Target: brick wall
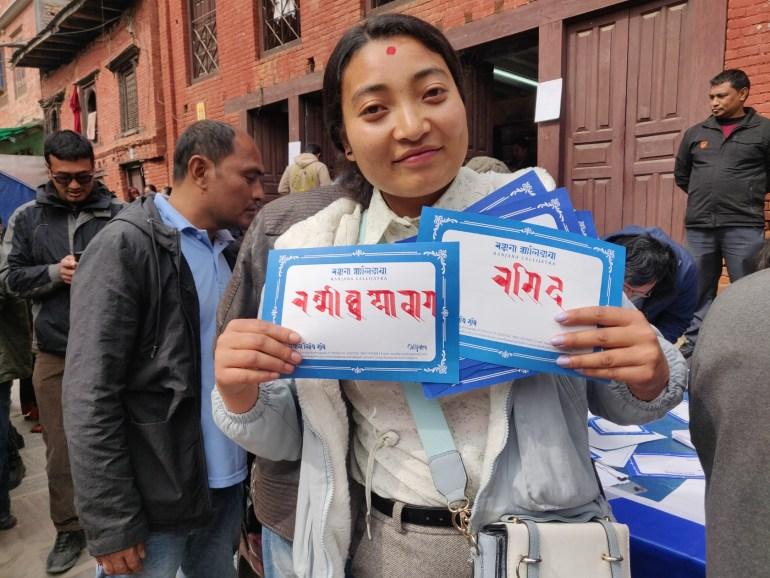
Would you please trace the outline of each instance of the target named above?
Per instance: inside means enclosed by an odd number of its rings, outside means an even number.
[[[766,0],[729,0],[725,64],[725,68],[741,68],[749,75],[752,85],[748,103],[763,114],[770,117],[770,2]],[[765,209],[766,222],[770,223],[770,201],[767,201]],[[770,237],[770,229],[766,235]]]
[[[174,85],[174,130],[169,133],[169,144],[188,125],[196,120],[196,103],[204,102],[207,117],[238,123],[237,115],[224,115],[224,104],[227,100],[301,77],[307,73],[309,59],[313,59],[316,71],[322,71],[334,46],[343,32],[365,16],[361,0],[301,0],[301,42],[281,50],[274,50],[261,59],[259,20],[258,10],[261,3],[257,0],[235,0],[217,3],[217,15],[219,62],[219,72],[206,80],[190,82],[189,49],[189,35],[186,10],[190,2],[183,0],[165,4],[161,11],[161,17],[168,29],[171,44],[166,69],[170,68]],[[528,0],[474,0],[462,3],[451,0],[415,0],[410,2],[395,2],[394,9],[421,17],[447,30],[516,6],[526,4]]]
[[[43,77],[42,84],[43,97],[49,97],[65,90],[65,98],[61,111],[61,128],[74,128],[74,115],[69,106],[74,84],[96,72],[97,117],[98,137],[94,145],[97,169],[104,172],[104,183],[120,197],[127,186],[121,166],[133,162],[144,162],[145,181],[160,187],[169,183],[164,155],[166,150],[165,117],[162,92],[157,2],[146,0],[138,3],[137,8],[126,13],[116,25],[91,43],[71,62]],[[106,66],[132,44],[139,48],[137,74],[140,130],[135,134],[125,135],[121,134],[119,87],[117,77]],[[80,102],[82,109],[86,103]]]
[[[10,62],[14,48],[7,47],[0,49],[3,53],[3,65],[5,74],[6,86],[5,94],[0,96],[0,127],[9,127],[22,125],[37,121],[42,121],[43,115],[38,103],[41,96],[40,77],[38,70],[28,68],[24,69],[24,83],[25,89],[22,95],[17,94],[14,79],[14,70]],[[6,28],[0,31],[0,43],[10,42],[13,35],[13,41],[28,41],[36,35],[36,20],[35,3],[31,2]],[[0,9],[0,13],[5,10],[5,6]]]
[[[742,68],[750,77],[752,84],[749,103],[765,116],[770,116],[770,3],[766,0],[728,0],[728,18],[726,38],[725,68]]]

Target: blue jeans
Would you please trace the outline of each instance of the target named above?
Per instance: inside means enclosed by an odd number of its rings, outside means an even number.
[[[12,381],[0,383],[0,518],[10,514],[9,477],[10,470],[9,455],[9,432],[10,410],[10,396]]]
[[[262,546],[264,574],[264,578],[296,578],[293,568],[292,551],[292,543],[282,537],[265,526],[262,526]]]
[[[143,562],[143,571],[137,574],[121,575],[120,578],[177,578],[177,571],[181,569],[179,576],[185,578],[235,578],[234,554],[239,541],[241,521],[244,509],[243,498],[243,485],[239,483],[231,487],[211,490],[213,511],[210,524],[206,527],[183,531],[152,531],[145,543],[145,558]],[[101,566],[97,566],[96,578],[103,578],[107,576]]]
[[[686,228],[686,247],[692,255],[698,268],[698,304],[692,321],[685,334],[689,341],[694,344],[701,325],[716,295],[724,257],[730,281],[734,282],[755,271],[755,255],[764,243],[764,232],[762,228],[754,227],[720,227],[711,229]]]

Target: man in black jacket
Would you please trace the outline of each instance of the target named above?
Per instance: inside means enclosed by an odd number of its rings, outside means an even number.
[[[10,291],[22,297],[31,299],[33,306],[33,349],[36,353],[33,378],[45,443],[51,518],[57,531],[57,538],[47,560],[47,571],[52,574],[62,573],[74,565],[85,542],[74,504],[72,482],[65,435],[62,423],[61,388],[69,331],[70,285],[78,265],[77,258],[95,236],[122,207],[105,187],[94,178],[94,154],[90,142],[78,133],[66,130],[54,133],[47,138],[43,148],[51,180],[38,188],[36,199],[18,208],[10,218],[3,243],[4,262],[2,272]]]
[[[765,196],[770,188],[770,121],[744,105],[749,95],[750,82],[744,71],[732,69],[724,71],[711,79],[710,97],[712,116],[687,130],[681,142],[675,165],[675,181],[688,195],[685,221],[687,246],[698,266],[698,305],[693,321],[686,333],[688,341],[681,351],[687,356],[691,354],[701,324],[715,296],[724,258],[731,282],[754,272],[753,258],[763,242]]]
[[[72,291],[72,330],[82,337],[68,349],[64,385],[64,411],[78,507],[90,550],[99,563],[98,576],[139,573],[146,578],[174,578],[180,566],[187,578],[235,578],[233,556],[243,512],[243,481],[247,475],[246,454],[213,424],[210,396],[214,385],[213,358],[217,304],[228,282],[234,259],[228,227],[247,229],[263,196],[260,180],[264,168],[256,145],[245,132],[236,131],[224,123],[206,120],[193,124],[179,137],[174,156],[174,192],[169,200],[159,195],[144,197],[131,204],[103,231],[83,255]]]

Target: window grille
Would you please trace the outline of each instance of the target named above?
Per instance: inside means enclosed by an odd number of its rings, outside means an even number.
[[[22,67],[14,67],[14,79],[15,97],[17,98],[26,94],[26,78],[25,69]]]
[[[299,0],[262,0],[262,27],[263,47],[265,51],[280,47],[293,41],[297,40],[301,37],[300,22],[300,5]]]
[[[192,78],[195,79],[218,72],[218,53],[215,0],[190,0],[191,59],[192,63]]]
[[[48,135],[59,130],[60,126],[59,109],[53,107],[46,111],[45,120],[45,130]]]
[[[124,133],[139,128],[138,94],[137,85],[136,66],[132,64],[118,74],[120,103],[121,121],[121,131]]]
[[[390,4],[396,0],[367,0],[367,9],[371,10]]]
[[[5,63],[4,49],[0,46],[0,93],[5,92],[6,88]]]

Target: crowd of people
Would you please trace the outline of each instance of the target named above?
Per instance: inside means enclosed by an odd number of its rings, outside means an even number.
[[[628,227],[605,237],[627,249],[624,306],[571,309],[557,319],[564,329],[551,343],[564,351],[559,364],[578,371],[582,378],[543,373],[442,399],[440,403],[467,480],[462,498],[468,523],[460,532],[448,513],[454,506],[436,485],[407,402],[406,382],[286,378],[303,359],[294,346],[303,338],[292,329],[258,320],[268,250],[396,242],[416,235],[423,206],[462,210],[518,176],[487,161],[464,167],[468,141],[461,62],[442,32],[415,17],[387,14],[369,18],[345,32],[328,59],[323,86],[325,128],[343,160],[333,183],[315,145],[308,145],[285,171],[278,191],[291,192],[261,208],[264,164],[250,135],[217,120],[196,121],[179,136],[173,156],[173,195],[128,189],[127,204],[117,201],[94,176],[94,152],[87,138],[66,129],[48,136],[44,147],[50,180],[12,216],[4,233],[0,273],[0,531],[15,526],[8,490],[8,422],[11,381],[32,376],[45,441],[51,520],[57,532],[46,565],[50,575],[67,571],[85,548],[97,559],[97,576],[235,577],[234,556],[247,510],[260,522],[264,577],[472,577],[467,536],[506,515],[577,522],[612,516],[591,462],[586,427],[588,411],[620,424],[641,424],[660,418],[681,401],[688,386],[688,366],[675,343],[694,349],[691,398],[693,438],[709,482],[706,498],[709,576],[768,576],[770,558],[764,477],[748,483],[740,474],[768,464],[763,435],[744,446],[746,422],[762,423],[768,414],[762,313],[768,272],[753,274],[762,242],[764,193],[768,188],[770,123],[746,105],[750,81],[741,71],[726,71],[711,80],[712,117],[686,132],[677,160],[676,181],[688,196],[686,249],[657,228]],[[732,281],[748,275],[712,304],[723,256]],[[543,184],[554,189],[553,178],[540,168]],[[248,231],[238,246],[231,232]],[[746,501],[757,505],[747,519]]]

